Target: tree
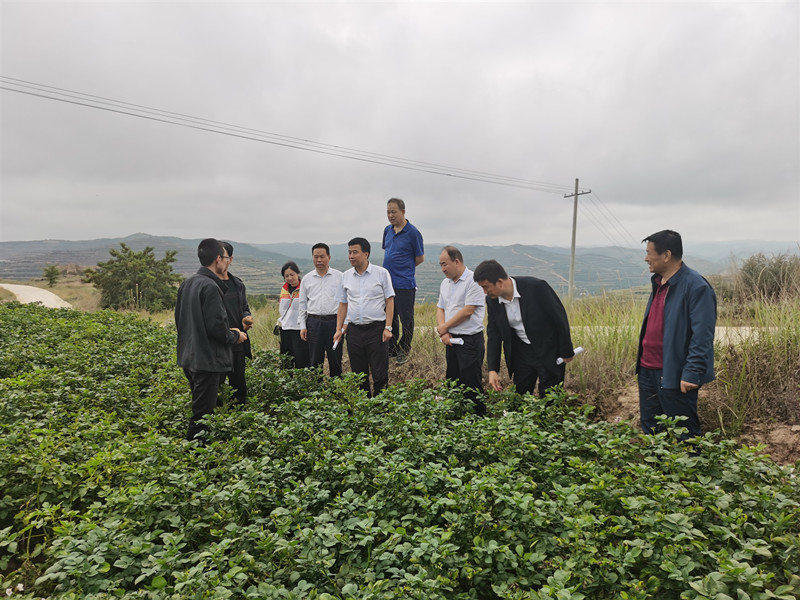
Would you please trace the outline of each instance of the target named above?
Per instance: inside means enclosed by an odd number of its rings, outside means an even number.
[[[45,267],[43,273],[43,277],[48,281],[48,287],[52,287],[56,284],[60,277],[60,272],[59,268],[55,265],[49,265]]]
[[[174,308],[177,294],[177,286],[182,280],[180,275],[173,273],[171,263],[175,262],[177,251],[169,249],[162,260],[156,260],[152,246],[138,252],[133,251],[124,243],[120,243],[120,249],[110,249],[112,258],[105,262],[99,262],[96,269],[89,268],[84,271],[84,281],[95,285],[101,292],[101,304],[102,308],[145,310],[152,312]]]

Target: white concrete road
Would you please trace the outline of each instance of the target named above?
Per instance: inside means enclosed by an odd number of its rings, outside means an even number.
[[[50,308],[72,308],[72,305],[50,291],[33,286],[20,285],[14,284],[0,284],[0,288],[4,288],[14,294],[19,302],[24,304],[40,302],[43,306]]]

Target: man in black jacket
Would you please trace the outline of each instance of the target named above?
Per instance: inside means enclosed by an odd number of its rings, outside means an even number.
[[[567,315],[563,305],[554,291],[545,281],[534,277],[509,277],[503,267],[495,260],[487,260],[477,265],[473,277],[487,295],[487,362],[489,374],[489,386],[496,391],[502,391],[499,378],[501,350],[505,353],[506,365],[518,393],[533,393],[538,379],[538,395],[543,397],[547,389],[555,386],[564,381],[565,372],[564,363],[571,361],[574,354]],[[560,365],[556,363],[559,358],[563,359]]]
[[[177,363],[182,367],[189,382],[192,395],[192,413],[187,433],[187,440],[193,440],[207,428],[199,422],[204,416],[212,413],[217,404],[219,386],[225,375],[233,367],[232,350],[234,344],[242,343],[248,338],[239,328],[230,328],[223,299],[223,284],[220,278],[227,266],[228,254],[218,240],[209,238],[201,241],[198,247],[198,256],[201,266],[199,270],[184,281],[179,287],[175,311],[175,319],[177,330]]]

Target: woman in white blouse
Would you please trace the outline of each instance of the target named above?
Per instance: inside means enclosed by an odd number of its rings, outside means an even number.
[[[295,262],[291,261],[283,265],[280,272],[285,281],[280,293],[279,308],[279,323],[281,328],[280,337],[280,353],[291,356],[293,368],[305,368],[309,366],[309,351],[307,342],[301,339],[300,332],[300,323],[299,298],[301,281],[299,268]]]

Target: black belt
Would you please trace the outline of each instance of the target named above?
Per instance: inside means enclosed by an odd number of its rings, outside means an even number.
[[[483,336],[483,331],[482,331],[472,334],[466,334],[450,333],[451,337],[462,338],[471,338],[481,336]]]
[[[364,324],[360,324],[352,323],[348,324],[348,327],[352,327],[360,329],[365,328],[374,327],[378,325],[385,326],[385,321],[374,321],[369,323]]]
[[[307,317],[308,319],[327,320],[334,320],[337,318],[337,314],[322,315],[308,314]]]

